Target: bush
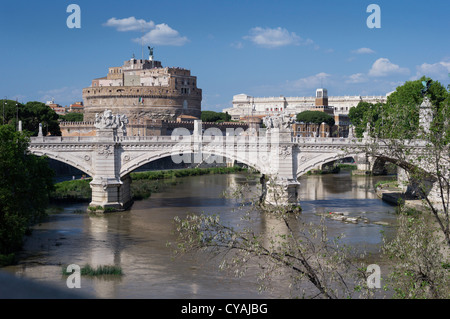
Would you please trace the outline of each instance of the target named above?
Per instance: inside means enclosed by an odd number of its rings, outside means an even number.
[[[85,179],[81,180],[73,180],[61,182],[55,184],[55,190],[51,194],[51,199],[55,201],[62,200],[85,201],[90,201],[92,192],[89,184],[92,179]]]
[[[216,112],[212,111],[202,111],[201,114],[201,120],[205,122],[227,122],[231,120],[231,116],[227,113]]]
[[[315,124],[319,124],[319,125],[324,122],[330,126],[334,126],[335,122],[334,118],[330,115],[320,111],[304,111],[300,113],[298,113],[296,118],[298,122],[310,123]]]
[[[48,204],[49,198],[49,194],[53,187],[53,171],[49,168],[46,159],[27,154],[29,140],[26,133],[16,132],[15,128],[9,125],[2,125],[0,128],[0,254],[7,255],[21,248],[24,235],[30,232],[30,227],[46,215],[45,210]]]

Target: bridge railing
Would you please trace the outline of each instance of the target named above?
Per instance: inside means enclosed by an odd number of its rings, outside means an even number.
[[[77,142],[90,142],[95,141],[95,136],[64,136],[66,137],[60,136],[50,136],[42,137],[37,136],[33,137],[30,137],[30,142],[33,143],[50,143]]]
[[[327,137],[292,137],[292,141],[293,143],[302,144],[312,144],[316,143],[321,144],[321,143],[326,144],[350,144],[357,143],[359,140],[356,138],[345,138],[341,137],[339,138],[331,137],[333,138]]]
[[[113,140],[116,142],[169,142],[179,141],[192,142],[197,141],[195,135],[179,136],[176,135],[172,136],[115,136]],[[95,142],[98,138],[94,136],[47,136],[45,137],[31,137],[30,139],[32,143],[62,143],[69,142],[67,143],[86,142]],[[307,137],[292,137],[291,142],[298,144],[348,144],[357,143],[359,140],[355,138],[352,139],[344,138]],[[253,142],[261,140],[265,140],[265,137],[247,136],[206,136],[204,135],[200,137],[202,141],[212,141],[230,143],[244,143]]]

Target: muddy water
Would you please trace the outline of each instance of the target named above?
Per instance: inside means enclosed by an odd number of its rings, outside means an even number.
[[[163,193],[153,194],[150,199],[135,202],[130,211],[99,216],[73,213],[78,209],[86,210],[87,205],[67,205],[62,213],[53,215],[45,222],[35,227],[32,236],[28,237],[18,265],[2,268],[9,272],[66,289],[66,278],[61,275],[62,265],[75,264],[81,265],[88,264],[93,266],[110,264],[121,265],[124,275],[119,278],[96,278],[82,277],[80,292],[92,297],[103,298],[276,298],[290,297],[285,283],[275,284],[273,291],[259,294],[252,272],[240,279],[218,270],[219,261],[204,255],[187,255],[175,258],[171,249],[166,244],[175,240],[173,221],[174,216],[184,217],[189,212],[217,213],[225,223],[238,224],[240,216],[234,210],[236,201],[221,197],[223,191],[234,185],[246,182],[245,175],[233,174],[228,175],[212,175],[183,178],[177,185],[171,186]],[[394,208],[378,199],[374,193],[372,185],[380,178],[370,177],[351,177],[347,172],[336,175],[310,176],[301,177],[301,202],[304,220],[319,221],[321,214],[329,211],[344,212],[350,216],[361,215],[370,219],[371,223],[348,224],[337,221],[327,220],[330,236],[345,233],[345,242],[359,249],[376,253],[382,240],[381,230],[388,235],[394,231],[393,227],[378,225],[372,222],[395,223]],[[271,229],[273,221],[254,215],[254,227],[258,230]]]

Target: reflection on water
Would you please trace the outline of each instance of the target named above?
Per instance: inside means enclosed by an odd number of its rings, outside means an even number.
[[[48,221],[36,227],[31,237],[27,239],[20,264],[3,268],[20,276],[25,276],[66,289],[66,278],[61,275],[62,265],[74,264],[94,266],[112,264],[121,265],[124,275],[120,278],[96,278],[82,277],[81,291],[92,296],[102,298],[252,298],[289,297],[286,285],[281,284],[271,293],[259,294],[253,273],[239,279],[218,270],[218,260],[212,260],[201,254],[197,256],[186,255],[175,259],[171,250],[166,244],[175,240],[173,221],[174,216],[184,217],[190,212],[218,213],[223,221],[232,225],[240,223],[239,214],[232,209],[236,207],[235,201],[221,196],[223,192],[232,186],[246,181],[246,176],[237,174],[227,175],[211,175],[183,178],[179,184],[167,188],[166,192],[154,194],[149,199],[135,202],[130,211],[99,216],[72,213],[76,209],[86,209],[86,205],[68,205],[63,213],[51,216]],[[372,221],[382,221],[391,223],[395,222],[394,208],[378,199],[372,189],[375,177],[352,177],[346,172],[337,175],[307,176],[301,178],[302,217],[307,221],[320,221],[320,214],[330,211],[339,211],[354,215],[364,215]],[[347,224],[337,221],[327,220],[330,236],[346,233],[346,242],[358,248],[376,253],[382,239],[379,231],[384,230],[389,234],[394,228],[372,224]],[[283,232],[283,227],[274,219],[256,215],[252,219],[256,231],[276,229]],[[253,182],[258,182],[257,176]]]

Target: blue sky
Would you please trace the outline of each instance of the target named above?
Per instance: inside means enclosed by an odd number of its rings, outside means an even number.
[[[413,1],[394,0],[386,1],[337,0],[321,1],[286,0],[272,1],[260,0],[122,1],[86,1],[82,0],[26,1],[1,1],[0,8],[0,98],[6,97],[24,102],[34,100],[45,102],[53,97],[57,103],[64,105],[80,100],[82,88],[89,86],[93,78],[105,76],[109,66],[119,66],[133,55],[142,58],[141,36],[145,41],[145,47],[150,44],[155,47],[154,56],[165,66],[177,66],[189,69],[198,79],[197,84],[203,91],[202,109],[219,111],[230,106],[233,95],[243,93],[255,96],[313,96],[317,87],[326,86],[330,95],[385,95],[406,81],[427,75],[447,86],[450,81],[450,18],[450,0]],[[65,11],[72,2],[81,8],[81,28],[67,28],[66,21],[70,14]],[[365,11],[370,4],[378,4],[381,10],[381,28],[368,28],[366,21],[371,14]]]

